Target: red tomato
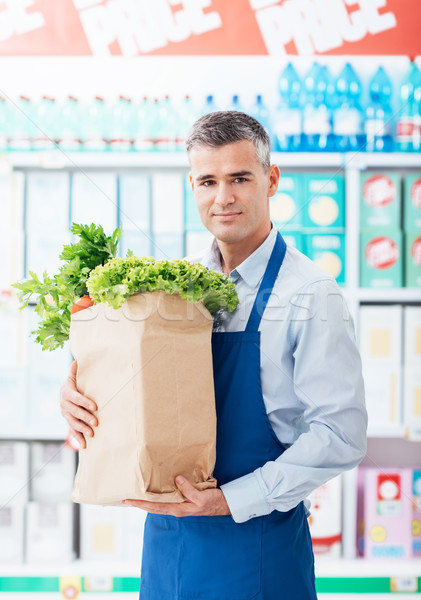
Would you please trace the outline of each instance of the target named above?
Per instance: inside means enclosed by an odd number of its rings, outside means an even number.
[[[73,314],[77,312],[87,308],[93,305],[94,303],[92,299],[88,296],[84,296],[80,298],[73,304],[73,305],[71,309],[71,314]]]

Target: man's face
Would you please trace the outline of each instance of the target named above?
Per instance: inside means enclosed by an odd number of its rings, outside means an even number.
[[[252,141],[244,140],[215,148],[206,146],[193,148],[189,154],[191,171],[190,178],[200,217],[206,228],[219,240],[226,243],[237,243],[266,229],[270,220],[269,211],[269,197],[274,195],[277,189],[279,177],[279,168],[273,164],[266,173],[263,166],[257,159],[255,146]]]

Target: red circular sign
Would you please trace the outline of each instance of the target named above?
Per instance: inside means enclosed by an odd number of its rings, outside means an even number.
[[[417,266],[421,266],[421,237],[420,237],[415,240],[414,241],[411,247],[411,254],[413,261]]]
[[[365,251],[365,256],[367,261],[370,266],[376,269],[385,269],[389,268],[395,264],[399,257],[399,247],[394,240],[385,236],[372,239],[366,246]]]
[[[375,175],[366,180],[363,186],[363,197],[366,204],[373,207],[381,207],[391,203],[396,199],[396,187],[394,182],[388,177],[384,175]]]
[[[416,208],[421,209],[421,178],[413,182],[410,189],[410,196],[412,203]]]

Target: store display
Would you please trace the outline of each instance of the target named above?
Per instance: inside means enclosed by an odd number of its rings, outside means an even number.
[[[391,81],[381,65],[369,83],[369,101],[365,113],[365,118],[364,127],[366,139],[366,148],[367,152],[388,152],[392,151],[394,146],[393,133],[393,113],[391,104],[393,91]]]
[[[392,172],[376,172],[374,173],[366,173],[361,178],[360,224],[361,229],[373,228],[378,233],[380,228],[399,228],[401,220],[401,193],[400,180],[398,175]]]
[[[400,90],[400,101],[399,114],[396,129],[396,140],[397,150],[404,152],[419,151],[421,147],[420,120],[421,116],[421,73],[415,62],[411,62],[407,71],[401,83]]]
[[[33,501],[41,503],[52,503],[67,502],[70,497],[72,489],[72,484],[75,472],[75,452],[61,443],[49,443],[33,442],[31,449],[31,497]]]
[[[270,212],[271,218],[275,226],[283,232],[300,229],[303,223],[303,216],[306,200],[303,192],[302,185],[303,178],[301,175],[293,174],[288,175],[283,173],[280,178],[277,192],[270,199]]]
[[[62,564],[74,560],[73,541],[73,506],[70,502],[55,504],[42,504],[35,502],[29,502],[26,509],[25,550],[27,563]]]
[[[416,230],[421,231],[421,173],[408,175],[404,179],[404,227],[406,231],[414,231]]]
[[[309,524],[314,554],[333,558],[339,558],[341,554],[342,528],[342,480],[341,476],[337,476],[315,490],[308,496],[311,503],[311,514],[309,518]]]
[[[305,239],[305,245],[306,247],[305,254],[313,261],[324,271],[334,277],[339,285],[345,285],[345,238],[344,234],[306,234]]]
[[[401,395],[402,333],[402,306],[396,305],[394,306],[361,306],[359,313],[360,350],[363,367],[363,374],[365,385],[366,403],[370,425],[376,427],[384,427],[398,425],[401,421],[402,408]]]
[[[304,178],[303,203],[303,224],[305,228],[316,228],[321,232],[323,227],[331,231],[336,230],[340,232],[344,232],[345,222],[345,188],[344,177],[340,175],[329,174],[325,175],[315,174],[306,174]]]
[[[406,286],[421,287],[421,230],[413,232],[410,231],[405,233],[405,282]]]
[[[403,286],[403,235],[401,230],[389,229],[380,230],[374,229],[361,229],[360,242],[360,285],[363,287],[369,287],[382,289],[386,288],[399,287]]]
[[[0,566],[7,564],[19,564],[24,562],[24,546],[25,524],[25,506],[21,505],[8,504],[0,507],[0,538],[2,542],[0,545]]]
[[[9,506],[22,505],[26,504],[29,498],[29,488],[28,484],[29,476],[29,444],[25,442],[10,442],[0,441],[0,498],[1,506]]]

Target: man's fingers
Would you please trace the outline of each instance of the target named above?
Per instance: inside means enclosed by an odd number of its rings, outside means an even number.
[[[82,406],[90,411],[93,411],[97,409],[96,404],[92,400],[76,391],[73,391],[71,395],[69,395],[69,400],[75,404],[79,406]]]
[[[81,448],[86,448],[86,441],[83,435],[80,433],[71,428],[69,429],[70,437],[75,440],[79,444]]]
[[[177,486],[182,493],[185,498],[196,504],[200,504],[200,494],[202,493],[193,486],[183,477],[177,476],[175,480]]]
[[[82,434],[89,437],[93,437],[94,433],[92,429],[84,422],[74,417],[74,416],[70,414],[68,415],[67,415],[66,419],[73,430]]]

